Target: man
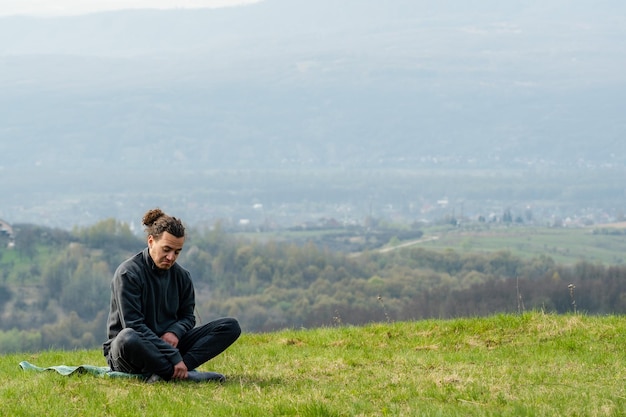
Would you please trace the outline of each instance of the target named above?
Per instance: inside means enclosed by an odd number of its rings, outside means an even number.
[[[220,373],[195,371],[197,367],[221,353],[237,340],[241,332],[239,324],[234,318],[222,318],[195,328],[195,294],[189,272],[177,264],[176,260],[183,248],[185,239],[185,229],[180,220],[165,214],[159,208],[147,211],[142,220],[147,236],[147,248],[122,263],[117,269],[112,280],[110,308],[108,319],[108,339],[103,345],[103,352],[112,370],[144,375],[149,383],[161,380],[217,381],[223,382],[226,378]]]

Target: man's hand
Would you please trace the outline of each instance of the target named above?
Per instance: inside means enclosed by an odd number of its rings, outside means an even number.
[[[171,332],[167,332],[162,335],[161,338],[163,340],[175,348],[177,347],[179,340],[177,336],[173,333]]]
[[[174,365],[174,371],[172,377],[172,379],[187,379],[188,377],[188,370],[184,362],[182,361]]]

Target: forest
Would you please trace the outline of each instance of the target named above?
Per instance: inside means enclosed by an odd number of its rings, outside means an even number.
[[[211,227],[187,229],[187,241],[178,262],[191,272],[196,289],[197,319],[202,323],[221,316],[237,316],[246,332],[262,332],[285,328],[308,328],[324,326],[357,325],[373,322],[490,315],[496,313],[520,313],[531,310],[561,313],[574,312],[589,314],[626,314],[626,266],[581,261],[571,265],[559,264],[545,254],[530,259],[519,257],[507,250],[484,253],[462,253],[451,249],[431,250],[416,246],[383,252],[367,248],[359,252],[342,252],[312,241],[262,241],[230,234],[217,223]],[[15,234],[13,248],[6,244],[6,236],[0,236],[0,353],[58,348],[67,349],[98,347],[104,340],[110,281],[117,264],[145,247],[144,239],[133,233],[127,224],[114,219],[108,219],[87,227],[77,227],[70,231],[27,224],[14,225]]]

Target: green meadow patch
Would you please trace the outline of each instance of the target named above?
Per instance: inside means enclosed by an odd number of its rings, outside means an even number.
[[[417,243],[422,247],[433,250],[440,250],[451,249],[463,253],[471,253],[492,252],[506,250],[520,257],[529,259],[541,256],[548,256],[560,264],[574,264],[580,261],[585,261],[610,265],[621,265],[626,263],[626,233],[611,233],[611,229],[593,228],[560,228],[511,226],[512,227],[497,227],[470,229],[434,229],[426,233],[423,242]]]
[[[498,315],[493,317],[371,324],[361,327],[333,327],[305,330],[289,330],[264,334],[246,334],[225,353],[201,368],[225,373],[229,379],[225,384],[160,383],[149,385],[137,380],[82,375],[62,376],[54,372],[22,371],[17,365],[24,360],[39,366],[92,364],[106,366],[100,351],[51,351],[0,356],[0,415],[5,416],[384,416],[618,416],[626,415],[626,320],[619,316],[550,315],[534,312],[521,315]]]

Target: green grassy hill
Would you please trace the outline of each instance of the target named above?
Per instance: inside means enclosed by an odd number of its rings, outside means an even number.
[[[540,227],[514,227],[437,228],[426,231],[424,238],[415,243],[427,249],[436,250],[452,249],[461,253],[481,253],[507,250],[517,256],[527,259],[538,257],[542,255],[548,256],[563,265],[571,265],[581,261],[611,265],[622,265],[626,263],[626,241],[625,224],[619,224],[613,227],[560,228]]]
[[[53,351],[0,356],[0,416],[189,416],[202,415],[225,416],[419,416],[618,416],[626,414],[626,352],[626,321],[619,316],[550,315],[534,312],[521,315],[502,315],[478,318],[373,324],[361,327],[333,327],[262,334],[245,334],[229,351],[202,367],[226,373],[229,379],[225,384],[160,383],[148,385],[139,381],[82,375],[66,377],[52,372],[26,372],[19,369],[18,364],[23,359],[39,366],[91,364],[105,366],[100,351]]]

